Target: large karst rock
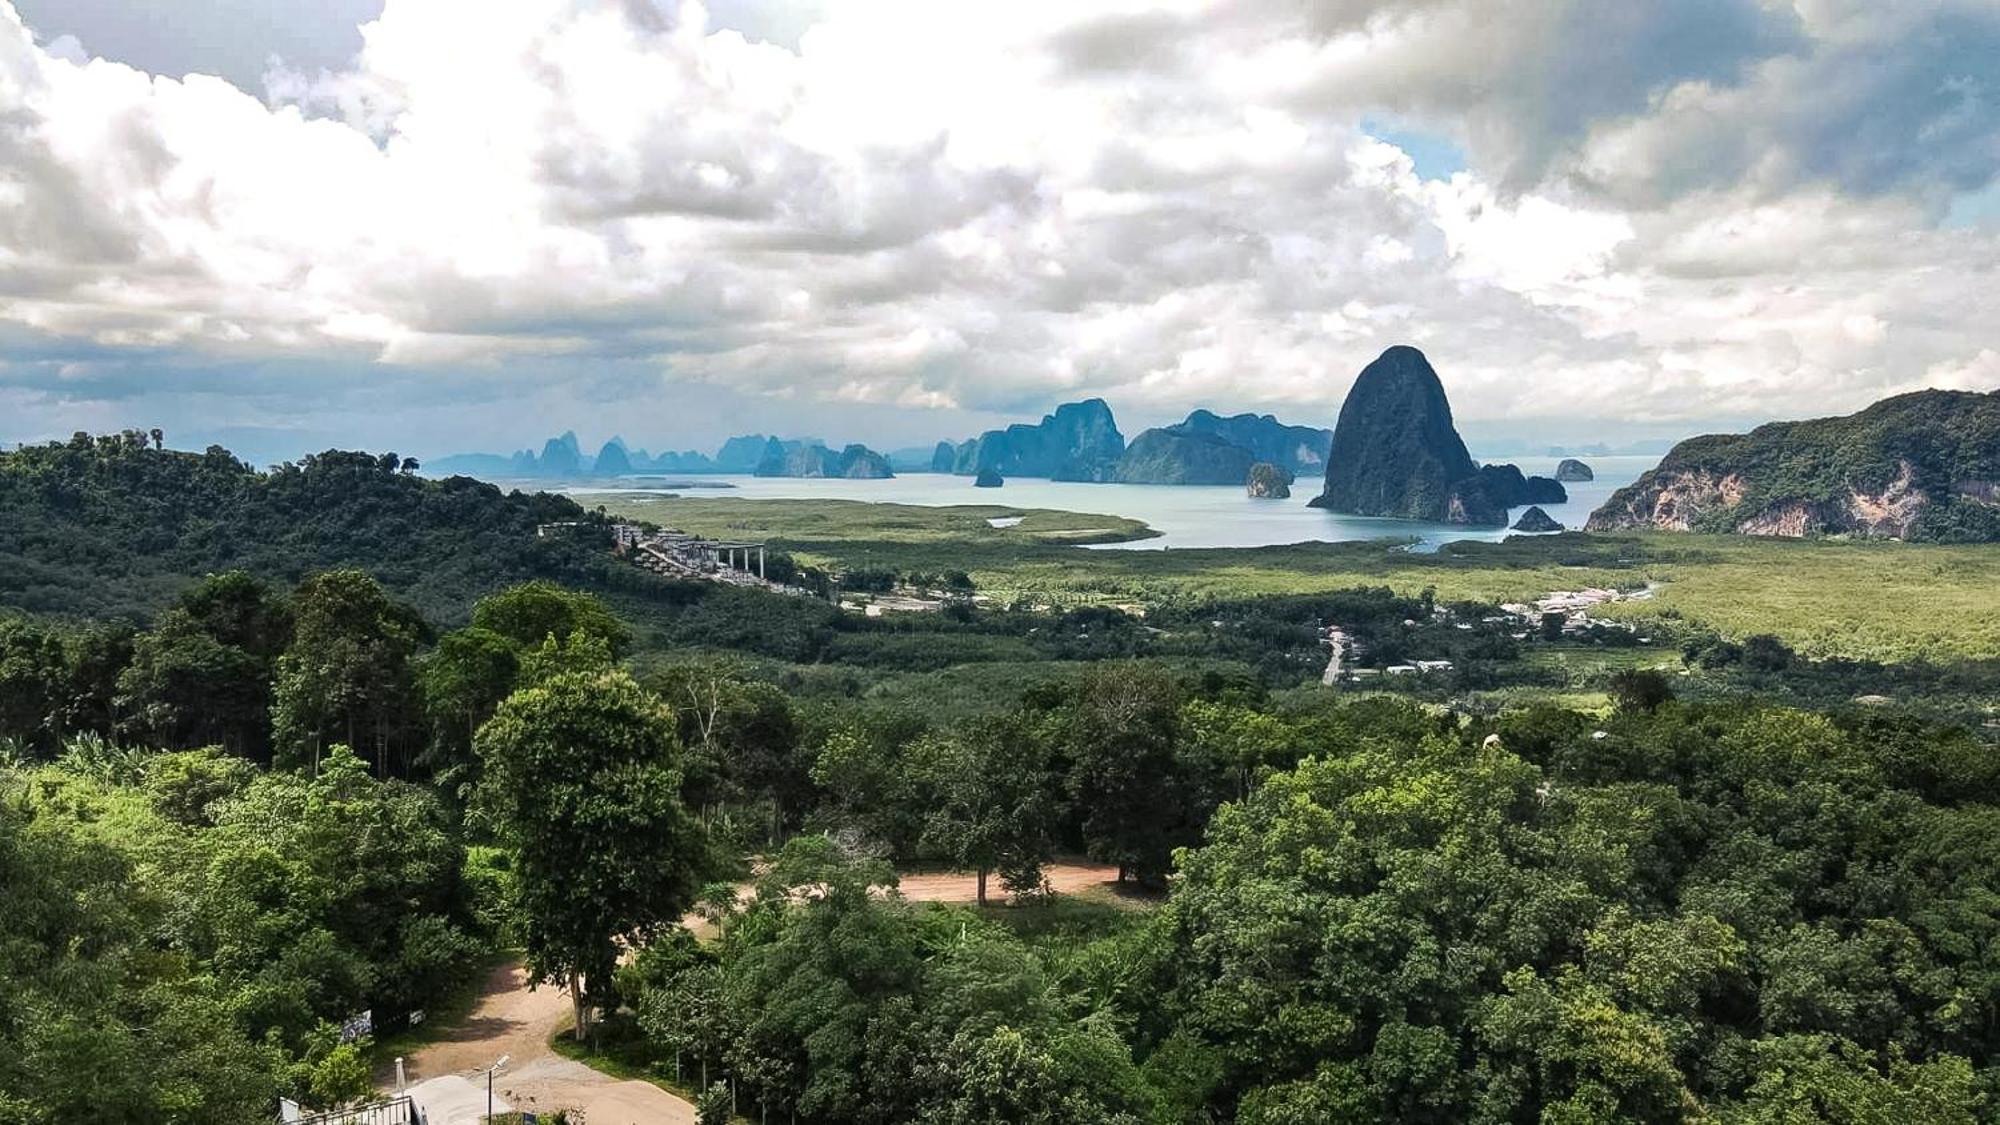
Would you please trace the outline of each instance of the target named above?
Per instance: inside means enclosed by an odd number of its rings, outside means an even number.
[[[617,476],[632,473],[634,469],[625,447],[615,439],[604,443],[592,464],[592,474],[598,476]]]
[[[1095,398],[1061,405],[1037,424],[1014,424],[1002,430],[991,430],[954,448],[950,471],[970,476],[990,468],[1006,476],[1040,477],[1068,481],[1104,481],[1112,479],[1126,445],[1106,402]],[[942,463],[942,447],[934,457],[934,465]]]
[[[894,476],[886,456],[859,444],[850,444],[837,453],[821,444],[781,440],[770,438],[754,474],[761,477],[841,478],[858,479],[886,479]]]
[[[762,434],[732,436],[722,444],[713,458],[717,470],[726,473],[750,473],[756,471],[767,456],[769,442],[777,440]]]
[[[1336,424],[1322,491],[1310,504],[1333,512],[1481,526],[1503,526],[1506,518],[1505,506],[1490,496],[1456,428],[1440,379],[1423,354],[1411,346],[1394,346],[1363,369],[1344,402]]]
[[[545,442],[542,452],[537,462],[541,475],[560,477],[576,477],[582,475],[582,461],[577,436],[571,431]]]
[[[1224,417],[1205,409],[1196,409],[1182,422],[1166,429],[1187,433],[1215,435],[1248,450],[1256,461],[1268,462],[1293,474],[1323,474],[1332,434],[1329,430],[1285,424],[1273,415],[1239,414]]]
[[[1489,498],[1504,508],[1511,508],[1525,505],[1558,504],[1567,502],[1567,491],[1559,481],[1545,477],[1524,475],[1518,467],[1512,464],[1493,464],[1479,466],[1479,479]]]
[[[1170,428],[1157,428],[1145,431],[1136,438],[1118,463],[1112,479],[1122,483],[1190,485],[1240,485],[1246,480],[1255,459],[1249,450],[1215,434],[1186,432]]]

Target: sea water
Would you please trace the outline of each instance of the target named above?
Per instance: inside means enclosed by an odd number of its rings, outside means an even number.
[[[1263,546],[1295,543],[1390,539],[1412,539],[1412,550],[1426,550],[1448,541],[1501,539],[1513,533],[1504,528],[1480,528],[1335,514],[1306,506],[1319,489],[1319,480],[1306,476],[1295,482],[1290,500],[1253,499],[1241,487],[1060,482],[1014,477],[999,488],[976,488],[970,477],[915,472],[881,480],[782,478],[719,474],[688,478],[700,488],[623,485],[610,481],[559,486],[529,482],[506,482],[572,493],[670,493],[703,498],[851,500],[931,506],[976,505],[1050,509],[1121,516],[1142,521],[1159,533],[1158,537],[1099,546],[1104,549],[1160,549]],[[1657,463],[1657,456],[1604,456],[1585,459],[1595,472],[1594,481],[1565,484],[1569,501],[1541,506],[1557,522],[1576,530],[1611,493]],[[1509,458],[1528,475],[1553,476],[1559,457]],[[1524,507],[1509,514],[1517,519]]]

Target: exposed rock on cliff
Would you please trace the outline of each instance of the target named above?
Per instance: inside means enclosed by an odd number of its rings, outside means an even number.
[[[1252,466],[1246,484],[1247,494],[1253,498],[1285,499],[1291,496],[1290,485],[1295,478],[1289,469],[1267,462],[1258,462]]]
[[[1487,495],[1478,471],[1456,431],[1440,380],[1421,352],[1409,346],[1391,347],[1361,372],[1340,411],[1321,494],[1311,505],[1342,513],[1488,526],[1505,525],[1505,506]]]
[[[1196,485],[1243,484],[1249,473],[1254,459],[1248,450],[1215,434],[1191,433],[1168,429],[1152,429],[1144,432],[1133,442],[1119,462],[1112,478],[1122,483]]]
[[[1559,462],[1554,478],[1560,482],[1586,482],[1594,480],[1594,471],[1583,461],[1573,458],[1566,458]]]
[[[1553,519],[1540,506],[1530,506],[1513,525],[1512,530],[1530,533],[1542,533],[1564,531],[1563,525]]]
[[[1588,519],[1589,530],[1648,529],[1785,536],[1840,535],[1962,542],[2000,542],[2000,392],[1923,391],[1883,400],[1854,415],[1762,426],[1744,435],[1711,435],[1685,440],[1634,484],[1618,491]]]

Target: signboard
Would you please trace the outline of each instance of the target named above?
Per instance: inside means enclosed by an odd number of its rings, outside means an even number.
[[[349,1043],[371,1034],[373,1030],[372,1017],[372,1010],[366,1010],[350,1017],[341,1024],[339,1039],[343,1043]]]

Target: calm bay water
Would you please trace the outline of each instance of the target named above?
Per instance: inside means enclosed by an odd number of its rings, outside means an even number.
[[[997,490],[974,488],[971,478],[928,473],[903,475],[887,480],[812,479],[717,475],[689,479],[731,488],[639,488],[578,484],[561,492],[672,492],[696,498],[833,499],[938,506],[980,504],[1110,514],[1141,520],[1162,534],[1157,538],[1104,546],[1100,549],[1149,549],[1262,546],[1314,541],[1328,542],[1415,537],[1420,551],[1453,540],[1501,540],[1509,531],[1332,514],[1306,506],[1319,487],[1318,479],[1300,479],[1290,500],[1249,499],[1241,486],[1173,486],[1056,482],[1016,477]],[[1571,499],[1565,504],[1543,506],[1554,520],[1576,529],[1609,495],[1658,462],[1658,456],[1609,456],[1586,458],[1596,473],[1595,481],[1565,485]],[[1530,475],[1552,475],[1559,458],[1512,458]]]

